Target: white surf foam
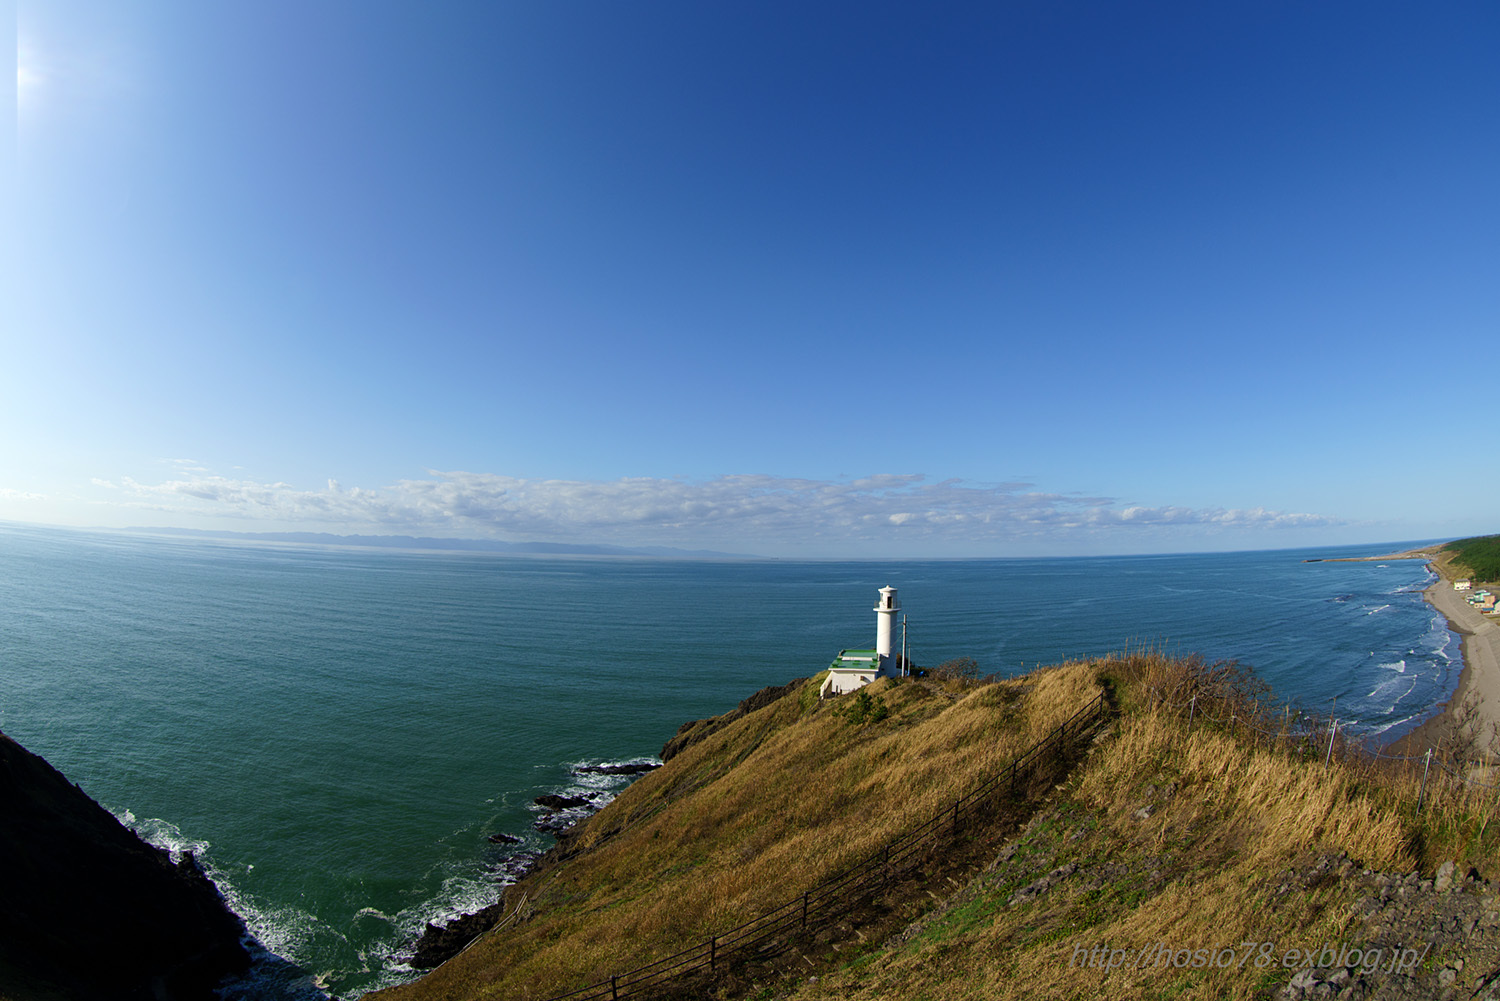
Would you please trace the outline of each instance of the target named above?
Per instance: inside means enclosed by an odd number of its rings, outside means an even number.
[[[189,838],[173,823],[159,818],[138,819],[128,808],[120,813],[114,814],[119,821],[149,844],[167,850],[174,865],[181,860],[183,852],[192,852],[201,864],[210,843],[204,840]]]
[[[293,907],[267,908],[237,887],[209,853],[210,842],[185,835],[175,823],[159,818],[138,818],[127,808],[114,816],[149,844],[167,851],[175,864],[187,850],[193,853],[200,868],[216,886],[228,907],[244,921],[248,933],[242,941],[253,960],[250,969],[241,977],[226,983],[216,992],[223,1001],[328,1001],[328,995],[318,986],[313,977],[294,965],[315,933],[339,934],[309,913]]]
[[[395,923],[395,918],[374,907],[368,906],[356,911],[356,918],[368,916],[377,918],[391,923]]]

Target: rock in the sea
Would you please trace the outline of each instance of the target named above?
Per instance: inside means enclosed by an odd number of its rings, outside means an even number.
[[[522,843],[522,839],[505,833],[498,833],[488,836],[487,840],[493,844],[518,844]]]
[[[412,956],[408,961],[414,969],[432,969],[463,950],[471,941],[493,926],[503,916],[504,902],[503,897],[493,904],[474,912],[465,914],[442,926],[431,923],[427,924]]]
[[[570,817],[554,813],[540,818],[533,823],[533,828],[539,832],[546,834],[551,834],[555,836],[572,828],[577,821],[577,817]]]
[[[651,762],[638,762],[623,764],[577,766],[573,770],[575,775],[592,774],[617,775],[638,775],[661,767],[661,763]]]
[[[553,811],[571,809],[589,805],[591,797],[587,796],[564,796],[556,794],[547,794],[534,799],[534,803]]]
[[[91,1001],[209,1001],[222,978],[246,969],[250,959],[240,941],[245,929],[188,852],[174,866],[167,851],[148,845],[42,759],[0,733],[0,951],[0,997],[61,997]]]
[[[544,853],[537,851],[523,851],[507,858],[496,865],[492,871],[501,883],[507,885],[518,881],[531,872]]]

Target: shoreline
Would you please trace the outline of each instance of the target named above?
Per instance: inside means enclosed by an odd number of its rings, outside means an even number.
[[[1500,732],[1500,620],[1489,618],[1466,602],[1436,560],[1429,560],[1428,568],[1439,577],[1423,591],[1423,599],[1443,616],[1449,630],[1459,636],[1462,666],[1458,683],[1452,695],[1438,706],[1438,712],[1408,733],[1387,745],[1388,749],[1411,756],[1423,754],[1428,749],[1462,742],[1466,731],[1473,736],[1475,750],[1493,757]],[[1412,553],[1390,558],[1418,558],[1419,553]]]
[[[1306,563],[1339,562],[1381,562],[1410,559],[1423,559],[1429,561],[1429,569],[1441,576],[1441,572],[1438,568],[1438,555],[1447,543],[1439,543],[1397,553],[1369,556],[1347,557],[1311,558],[1302,560]]]

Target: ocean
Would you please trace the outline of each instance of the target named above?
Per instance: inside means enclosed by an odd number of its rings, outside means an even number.
[[[1248,665],[1283,699],[1336,716],[1351,730],[1384,740],[1413,727],[1453,692],[1461,667],[1458,640],[1420,595],[1432,578],[1421,562],[1304,563],[1304,559],[1380,554],[1407,544],[1263,552],[1092,558],[912,561],[678,560],[415,552],[180,539],[0,524],[0,726],[154,843],[195,852],[264,948],[256,969],[229,996],[260,999],[351,997],[414,976],[399,960],[427,921],[441,921],[493,901],[507,852],[486,839],[504,832],[539,851],[552,840],[532,829],[541,793],[593,791],[606,801],[626,779],[573,773],[578,765],[650,760],[683,721],[724,712],[756,689],[821,671],[841,648],[873,646],[876,588],[898,587],[912,660],[923,666],[970,655],[984,673],[1015,674],[1040,664],[1150,646]]]

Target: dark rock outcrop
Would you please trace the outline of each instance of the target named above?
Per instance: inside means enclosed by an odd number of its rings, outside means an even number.
[[[433,969],[460,952],[472,941],[499,921],[504,911],[504,897],[494,903],[477,911],[465,914],[441,926],[428,922],[408,963],[415,969]]]
[[[663,746],[660,756],[665,763],[683,750],[727,726],[740,718],[799,690],[810,679],[799,678],[781,686],[769,686],[758,691],[740,702],[737,708],[719,716],[684,723],[673,737]]]
[[[598,765],[588,765],[575,767],[573,771],[575,775],[592,774],[617,775],[638,775],[661,767],[661,764],[653,762],[636,762],[624,764]]]
[[[0,995],[120,1001],[180,1001],[214,998],[213,989],[223,977],[246,969],[250,959],[240,941],[245,929],[188,852],[174,865],[166,851],[147,844],[41,758],[0,733],[0,953]]]
[[[565,796],[557,794],[547,794],[534,799],[534,803],[552,811],[582,807],[589,805],[591,797],[587,796]]]
[[[573,816],[568,816],[555,813],[550,813],[533,822],[533,829],[540,833],[558,836],[574,827],[580,818]]]
[[[526,876],[535,866],[544,853],[537,850],[528,850],[519,852],[506,858],[492,866],[492,870],[498,879],[507,884],[518,881]]]

